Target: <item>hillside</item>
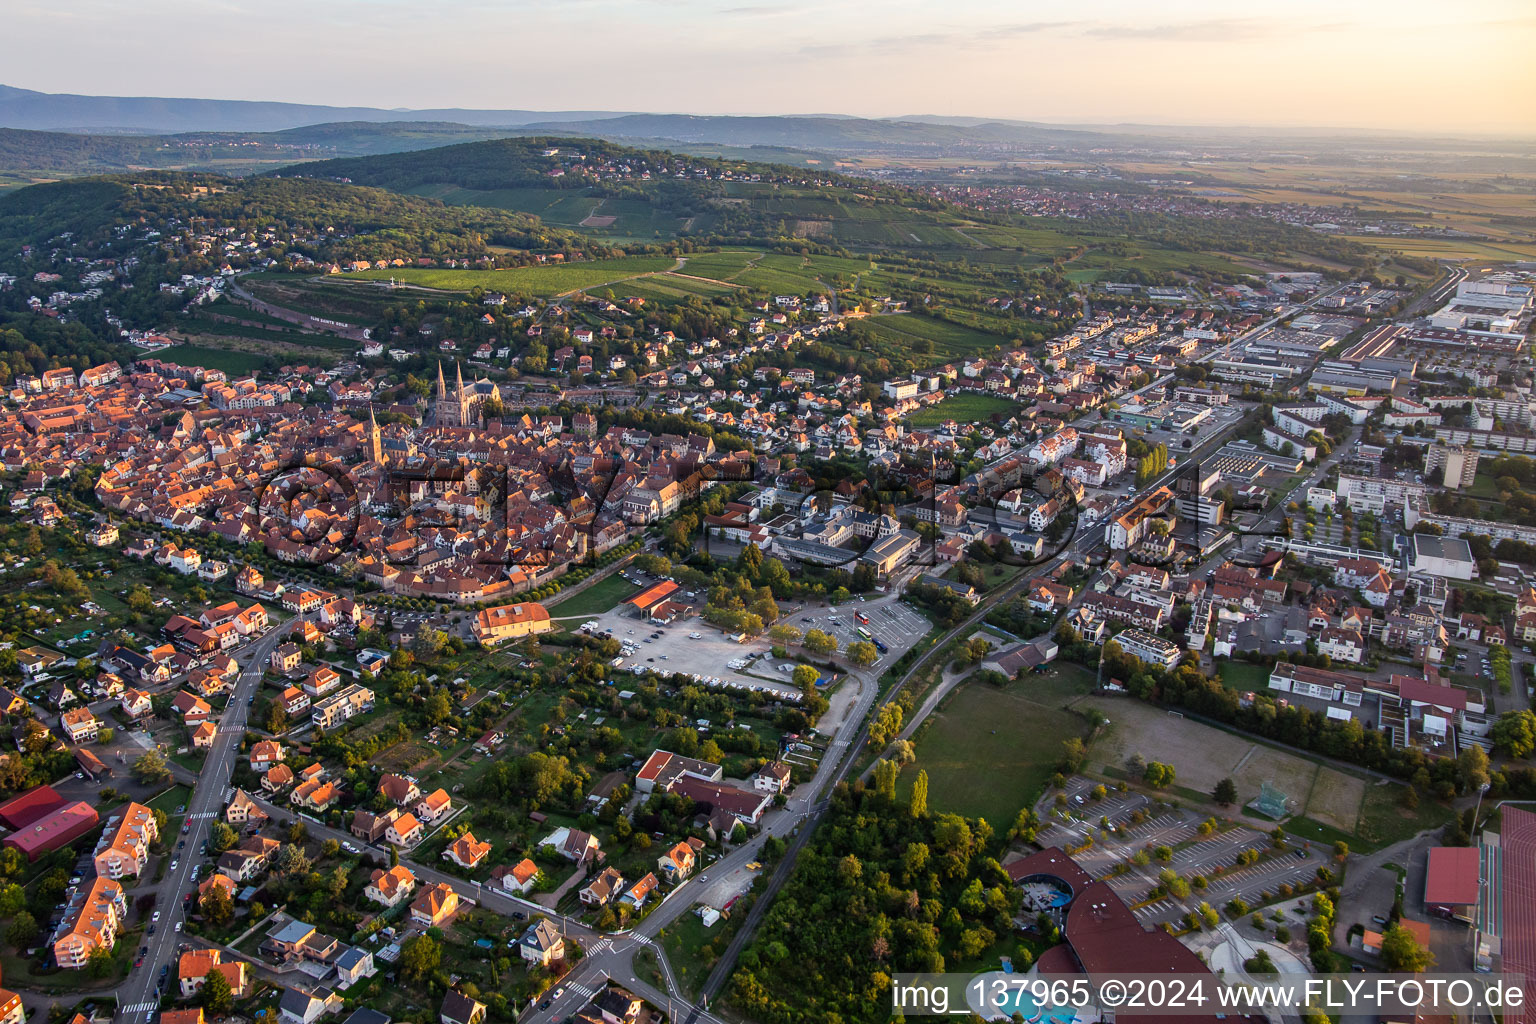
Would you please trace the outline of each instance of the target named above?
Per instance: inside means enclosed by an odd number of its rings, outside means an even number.
[[[953,229],[973,220],[939,201],[904,188],[839,175],[822,169],[643,150],[601,140],[535,136],[463,144],[430,150],[302,164],[275,173],[329,178],[435,198],[454,205],[479,205],[532,213],[549,223],[616,240],[653,241],[674,238],[803,238],[843,246],[948,247],[969,245]]]

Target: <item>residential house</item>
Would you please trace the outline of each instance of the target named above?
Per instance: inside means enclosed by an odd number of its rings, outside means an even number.
[[[392,907],[410,896],[417,886],[414,874],[404,865],[397,864],[387,870],[376,869],[371,873],[369,885],[364,890],[365,897],[387,907]]]
[[[675,885],[690,875],[694,870],[698,856],[703,847],[703,843],[694,837],[675,845],[658,858],[657,869],[668,882]]]
[[[621,874],[614,867],[607,867],[579,892],[579,898],[582,903],[589,906],[604,906],[619,896],[626,885]]]
[[[421,839],[424,828],[414,815],[407,812],[402,814],[388,825],[384,835],[386,842],[398,846],[412,846]]]
[[[450,814],[452,810],[452,801],[445,789],[440,788],[421,798],[414,807],[414,813],[422,822],[429,825],[435,823]]]
[[[228,983],[232,994],[239,999],[248,994],[251,983],[245,962],[236,958],[225,962],[223,951],[217,948],[188,950],[181,955],[178,965],[178,977],[181,997],[188,999],[202,989],[208,977],[214,973],[222,974]]]
[[[454,840],[443,854],[443,858],[449,860],[463,868],[470,869],[474,868],[487,856],[491,849],[491,843],[476,840],[472,832],[468,832]]]
[[[562,937],[548,918],[542,918],[530,926],[518,942],[521,958],[528,962],[546,966],[553,962],[564,958],[564,946]]]
[[[499,882],[502,887],[510,892],[525,894],[531,890],[537,881],[539,868],[530,858],[525,858],[515,865],[510,866],[500,865],[492,870],[492,882]]]
[[[421,892],[412,903],[410,909],[410,918],[412,923],[425,927],[437,927],[451,918],[457,910],[459,901],[457,894],[447,883],[438,883]]]
[[[416,783],[407,777],[393,773],[386,773],[380,779],[378,790],[386,799],[395,804],[401,806],[420,800],[420,792]]]
[[[620,898],[620,903],[637,911],[642,908],[650,896],[659,887],[659,880],[655,874],[649,872],[632,886],[628,888]]]
[[[449,989],[445,994],[440,1008],[439,1019],[440,1024],[482,1024],[487,1013],[487,1006],[475,999],[463,994],[456,989]]]

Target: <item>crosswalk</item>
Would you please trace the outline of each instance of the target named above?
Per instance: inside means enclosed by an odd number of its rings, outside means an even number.
[[[585,999],[590,998],[597,993],[597,989],[575,982],[571,982],[565,986],[568,990],[576,993]]]
[[[601,953],[613,948],[613,939],[606,937],[601,939],[588,949],[587,955],[592,955]]]
[[[160,1004],[154,1000],[137,1003],[121,1008],[121,1012],[131,1015],[150,1011],[158,1007]]]
[[[218,812],[210,810],[187,815],[186,817],[188,821],[212,819],[218,816]]]

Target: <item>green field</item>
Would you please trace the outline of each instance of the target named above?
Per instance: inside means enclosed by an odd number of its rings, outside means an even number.
[[[696,253],[687,256],[685,266],[679,273],[721,281],[731,281],[755,261],[761,260],[765,255],[762,251],[743,250],[712,253]]]
[[[951,693],[919,732],[916,763],[903,769],[899,786],[904,801],[919,768],[929,775],[929,811],[947,811],[985,819],[996,829],[1007,829],[1020,809],[1033,803],[1054,773],[1062,753],[1061,743],[1070,736],[1086,736],[1085,719],[1058,706],[1062,695],[1082,688],[1082,680],[1063,677],[1046,684],[1045,677],[1029,676],[1004,688],[970,680]]]
[[[1267,689],[1271,670],[1268,666],[1235,661],[1222,661],[1218,667],[1218,678],[1224,687],[1243,692],[1251,691],[1262,692]]]
[[[616,572],[579,593],[563,600],[557,595],[555,603],[548,606],[549,613],[555,617],[580,616],[584,617],[604,612],[637,593],[638,589]],[[571,622],[572,626],[580,624]]]
[[[367,271],[349,275],[351,279],[388,281],[392,278],[401,283],[450,291],[467,291],[477,286],[489,291],[509,292],[522,295],[548,297],[672,269],[677,260],[663,256],[634,256],[565,265],[477,271],[472,270],[421,269],[403,268]]]
[[[1011,400],[996,396],[972,394],[957,394],[938,403],[915,412],[907,420],[909,425],[915,427],[932,427],[952,419],[961,424],[987,422],[994,416],[1008,417],[1018,410],[1018,404]]]
[[[183,365],[218,369],[234,375],[252,374],[265,363],[267,356],[246,352],[211,348],[198,345],[179,344],[154,353],[154,358]]]
[[[1006,338],[949,322],[915,314],[893,314],[866,319],[863,323],[876,334],[910,346],[915,342],[928,342],[931,346],[931,353],[938,359],[957,359],[992,351],[1008,343]]]

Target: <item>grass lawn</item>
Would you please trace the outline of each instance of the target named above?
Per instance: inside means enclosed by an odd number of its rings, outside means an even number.
[[[1442,828],[1453,816],[1453,810],[1428,796],[1421,795],[1419,806],[1412,810],[1402,808],[1400,801],[1404,787],[1396,782],[1382,785],[1369,784],[1366,789],[1355,836],[1350,839],[1352,848],[1371,850],[1405,840],[1423,831]]]
[[[248,352],[210,348],[196,345],[182,344],[170,347],[155,353],[155,357],[171,363],[222,370],[228,373],[240,375],[254,372],[264,364],[266,357]]]
[[[733,909],[730,921],[723,918],[708,929],[704,926],[701,918],[692,912],[684,915],[660,932],[660,940],[675,977],[685,995],[692,997],[703,983],[736,929],[745,917],[745,910],[739,905]]]
[[[907,418],[911,427],[931,427],[952,420],[962,424],[987,422],[995,416],[1004,419],[1016,412],[1020,406],[1010,399],[988,395],[970,394],[957,394],[936,404],[917,411]]]
[[[995,828],[1008,828],[1019,810],[1037,799],[1057,767],[1065,738],[1086,735],[1085,721],[1076,714],[1024,696],[1041,675],[1002,689],[972,680],[955,689],[918,733],[916,764],[903,770],[899,785],[901,801],[907,798],[919,768],[929,774],[929,809],[985,818]],[[1071,684],[1068,676],[1048,684],[1052,690]],[[1036,690],[1041,698],[1048,691]]]
[[[557,617],[594,615],[607,611],[638,592],[638,588],[624,579],[618,572],[611,575],[569,598],[560,599],[548,609],[551,615]]]
[[[1224,687],[1239,691],[1263,691],[1267,688],[1271,670],[1268,666],[1235,661],[1224,661],[1218,667],[1218,677]]]
[[[176,816],[177,808],[186,804],[190,798],[192,792],[190,787],[178,784],[166,790],[147,801],[146,806],[164,811],[168,816]]]

